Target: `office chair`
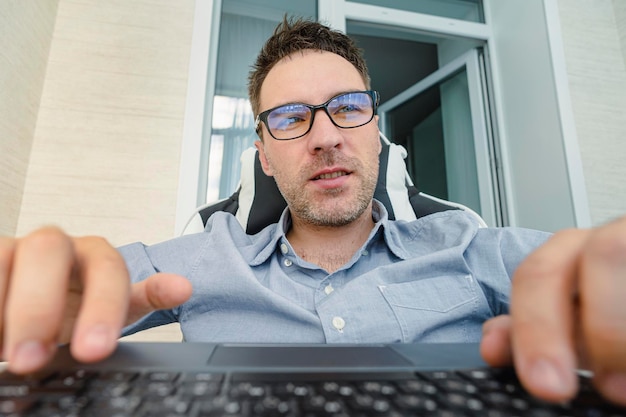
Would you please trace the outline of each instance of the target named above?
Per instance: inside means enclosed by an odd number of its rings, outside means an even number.
[[[250,147],[243,152],[241,158],[242,167],[240,184],[238,188],[230,197],[198,207],[188,221],[181,234],[184,235],[203,231],[210,216],[217,211],[225,211],[234,214],[248,234],[255,234],[267,226],[278,221],[286,205],[285,201],[279,191],[273,178],[264,174],[256,148]],[[390,219],[411,221],[430,214],[448,210],[463,210],[471,214],[482,228],[487,226],[484,220],[475,212],[466,206],[440,199],[418,191],[407,172],[404,160],[408,154],[403,146],[391,143],[381,132],[382,149],[380,157],[379,175],[374,197],[386,207]]]

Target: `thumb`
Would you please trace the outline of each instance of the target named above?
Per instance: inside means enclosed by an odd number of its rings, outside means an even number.
[[[192,293],[192,287],[190,282],[185,278],[179,275],[166,273],[157,273],[138,283],[132,285],[130,303],[127,322],[127,325],[133,323],[152,311],[177,307],[189,299]]]
[[[490,366],[498,367],[511,365],[513,363],[511,341],[511,317],[508,315],[500,315],[485,322],[483,326],[483,335],[480,346],[480,351],[483,358]]]

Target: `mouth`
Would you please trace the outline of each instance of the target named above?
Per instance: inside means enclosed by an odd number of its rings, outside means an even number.
[[[329,172],[320,174],[313,177],[312,180],[314,180],[312,181],[333,179],[344,176],[349,175],[349,172],[343,171],[332,171],[334,172]]]

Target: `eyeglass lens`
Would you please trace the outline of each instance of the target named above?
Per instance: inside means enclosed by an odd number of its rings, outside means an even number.
[[[357,127],[367,123],[373,118],[373,103],[372,98],[368,93],[362,92],[353,92],[340,95],[332,99],[324,106],[332,120],[338,127],[346,128]],[[302,104],[289,104],[275,109],[268,114],[267,119],[267,124],[272,135],[278,139],[289,139],[301,136],[307,133],[312,124],[313,111],[312,108],[317,106],[309,106]]]

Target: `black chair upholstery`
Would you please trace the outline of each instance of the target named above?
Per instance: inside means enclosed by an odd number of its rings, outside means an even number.
[[[228,198],[198,208],[189,221],[182,234],[187,234],[202,231],[211,215],[218,211],[229,212],[236,216],[248,234],[255,234],[267,226],[278,221],[286,205],[285,201],[279,191],[273,178],[264,174],[256,149],[250,147],[242,156],[242,178],[239,188]],[[486,226],[482,218],[471,210],[459,204],[438,199],[418,191],[407,176],[404,160],[407,152],[399,145],[383,143],[380,159],[379,175],[374,197],[385,206],[389,214],[389,218],[409,221],[441,211],[463,209],[473,214],[481,226]]]

